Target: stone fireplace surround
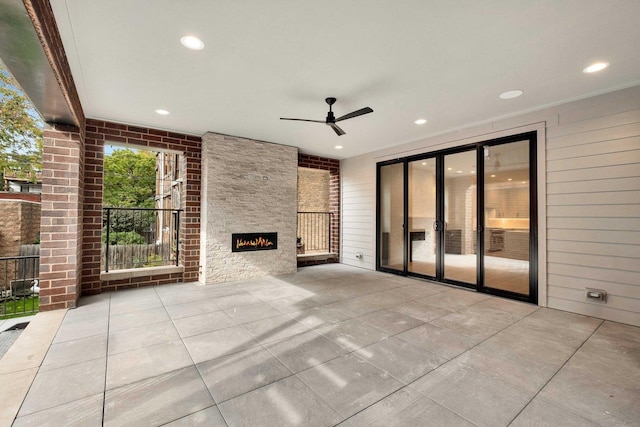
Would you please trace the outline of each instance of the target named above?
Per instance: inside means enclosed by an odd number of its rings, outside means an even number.
[[[207,132],[202,138],[201,246],[199,282],[207,284],[240,280],[267,275],[294,273],[297,267],[296,246],[297,181],[298,149],[294,147]],[[232,233],[256,233],[275,232],[278,237],[278,250],[238,252],[231,252]]]

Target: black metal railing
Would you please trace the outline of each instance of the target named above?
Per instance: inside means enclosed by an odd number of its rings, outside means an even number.
[[[0,319],[20,316],[37,312],[39,304],[39,255],[34,256],[0,257]]]
[[[297,219],[298,253],[329,253],[331,250],[331,230],[332,214],[327,212],[297,212]]]
[[[149,267],[169,265],[179,265],[179,246],[180,210],[174,209],[130,208],[103,208],[102,249],[102,271]]]

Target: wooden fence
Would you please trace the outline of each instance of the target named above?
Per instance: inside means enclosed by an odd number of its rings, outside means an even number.
[[[176,265],[175,252],[172,251],[171,243],[164,243],[162,244],[144,244],[122,245],[109,245],[108,250],[108,270],[106,264],[107,244],[102,244],[101,271],[108,271],[135,268],[169,265]]]

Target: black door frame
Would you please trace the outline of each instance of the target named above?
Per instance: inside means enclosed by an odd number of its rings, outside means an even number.
[[[379,162],[376,171],[376,270],[411,277],[421,278],[473,289],[481,292],[537,304],[538,300],[538,219],[537,210],[538,206],[537,193],[537,131],[525,133],[487,140],[447,149]],[[529,218],[530,222],[529,237],[529,296],[484,286],[484,234],[485,230],[484,205],[484,148],[526,140],[529,140]],[[477,237],[476,247],[477,273],[476,284],[472,284],[444,278],[444,258],[445,232],[443,220],[445,212],[444,193],[444,156],[472,150],[476,150],[477,202]],[[432,158],[436,159],[436,277],[408,271],[409,230],[407,226],[409,209],[408,196],[408,163]],[[403,163],[403,270],[397,270],[381,266],[380,257],[381,232],[380,215],[380,171],[382,167],[399,163]]]

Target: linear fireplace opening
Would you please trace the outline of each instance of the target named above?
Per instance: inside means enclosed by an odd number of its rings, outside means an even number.
[[[267,250],[276,250],[278,246],[278,232],[271,232],[267,233],[232,233],[232,252],[258,251]]]

